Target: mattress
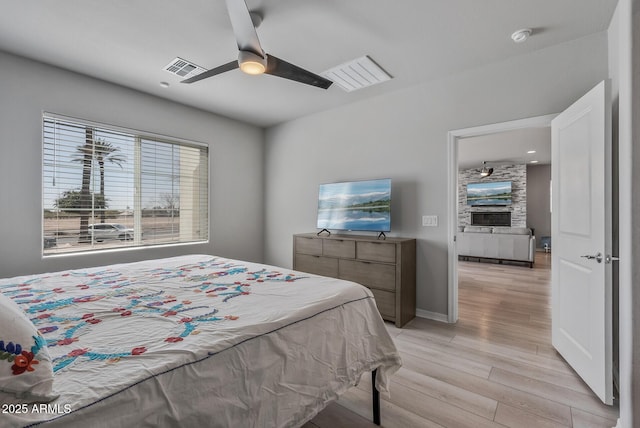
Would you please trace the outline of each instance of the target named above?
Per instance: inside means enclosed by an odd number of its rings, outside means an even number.
[[[28,404],[26,412],[7,411],[0,415],[0,426],[93,427],[132,426],[288,427],[301,426],[357,381],[363,373],[377,369],[376,387],[387,394],[388,377],[399,368],[402,362],[377,310],[370,290],[355,283],[270,266],[206,255],[193,255],[6,279],[0,279],[0,292],[18,303],[46,339],[54,370],[53,390],[59,397],[42,408]],[[16,409],[18,401],[4,392],[0,396],[3,410]]]

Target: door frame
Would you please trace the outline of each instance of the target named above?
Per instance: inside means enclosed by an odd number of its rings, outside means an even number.
[[[448,306],[447,321],[454,324],[458,318],[458,256],[456,242],[456,237],[458,229],[458,140],[462,138],[482,136],[490,134],[527,128],[535,128],[550,127],[552,119],[558,114],[549,114],[540,116],[455,130],[449,131],[447,136],[448,140],[448,219]]]

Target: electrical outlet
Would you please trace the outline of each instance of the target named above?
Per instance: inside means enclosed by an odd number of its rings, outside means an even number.
[[[438,216],[436,215],[424,215],[422,218],[422,226],[434,227],[438,226]]]

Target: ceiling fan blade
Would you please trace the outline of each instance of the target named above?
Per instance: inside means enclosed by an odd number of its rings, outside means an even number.
[[[265,73],[302,83],[318,87],[324,89],[328,89],[333,82],[323,77],[294,65],[271,55],[267,55],[267,65]]]
[[[226,0],[227,8],[239,50],[242,51],[250,51],[264,58],[264,52],[259,41],[256,30],[247,7],[245,0]]]
[[[217,67],[199,74],[188,79],[182,80],[181,83],[185,83],[190,84],[219,74],[238,68],[238,64],[237,59],[233,61],[228,63]]]

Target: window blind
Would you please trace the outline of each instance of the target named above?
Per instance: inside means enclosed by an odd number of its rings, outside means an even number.
[[[208,215],[208,146],[172,139],[49,114],[44,114],[43,120],[43,255],[75,252],[96,251],[108,249],[207,241],[209,232]]]

